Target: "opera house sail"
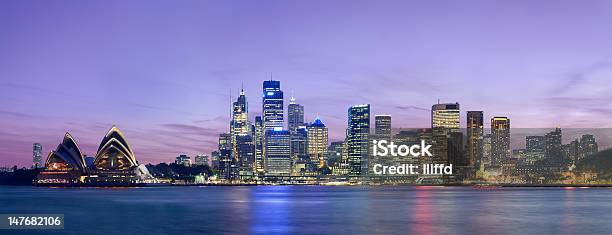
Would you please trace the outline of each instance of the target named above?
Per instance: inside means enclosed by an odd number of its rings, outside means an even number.
[[[88,169],[86,165],[81,151],[72,136],[68,133],[66,133],[62,142],[59,144],[55,150],[50,152],[45,163],[45,168],[39,174],[37,178],[37,183],[50,184],[74,184],[83,183],[85,177],[88,173]]]
[[[158,181],[152,177],[144,165],[139,165],[131,148],[122,132],[114,125],[106,134],[103,138],[99,146],[93,162],[87,165],[84,160],[83,155],[70,134],[66,133],[64,139],[57,149],[50,153],[46,163],[45,168],[39,175],[36,182],[39,185],[53,185],[70,186],[74,185],[95,186],[133,186],[145,183],[154,183]]]

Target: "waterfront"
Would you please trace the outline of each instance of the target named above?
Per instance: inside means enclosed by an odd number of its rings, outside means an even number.
[[[131,233],[154,234],[211,233],[302,234],[397,233],[420,234],[441,233],[516,234],[602,234],[612,230],[612,188],[497,188],[493,190],[475,189],[471,187],[426,187],[404,186],[400,187],[290,186],[182,187],[132,188],[48,188],[0,186],[1,213],[44,213],[65,214],[65,229],[60,231],[40,231],[46,233],[88,234]]]

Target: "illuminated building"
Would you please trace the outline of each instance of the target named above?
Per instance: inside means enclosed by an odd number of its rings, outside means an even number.
[[[348,110],[348,118],[347,141],[348,163],[350,167],[349,172],[350,175],[355,176],[365,175],[368,170],[369,140],[370,124],[370,104],[365,104],[363,105],[357,105],[351,106]]]
[[[276,128],[283,128],[283,118],[284,114],[283,109],[283,93],[280,87],[280,81],[268,80],[270,81],[264,81],[263,86],[262,113],[264,132],[265,133]]]
[[[377,140],[386,140],[390,142],[392,138],[391,116],[392,115],[376,115],[375,118],[375,133]]]
[[[254,127],[254,131],[255,159],[255,169],[257,173],[263,173],[265,168],[263,149],[263,137],[264,139],[263,122],[261,116],[256,116],[255,119]]]
[[[209,157],[207,155],[203,154],[199,154],[195,156],[195,162],[194,160],[195,165],[209,165]]]
[[[230,133],[231,137],[232,153],[233,161],[237,162],[241,162],[243,161],[238,154],[238,140],[239,136],[251,135],[251,126],[248,120],[248,106],[247,99],[245,95],[244,90],[241,90],[240,94],[236,100],[233,104],[232,109],[232,119],[230,123]],[[253,155],[255,153],[249,153],[249,155]],[[246,137],[242,137],[243,141]]]
[[[81,184],[95,186],[126,186],[155,181],[144,165],[138,165],[133,152],[126,140],[122,132],[114,125],[102,139],[95,157],[89,168],[85,162],[83,154],[70,134],[66,133],[62,142],[55,151],[50,153],[45,164],[45,168],[39,175],[36,182],[41,185],[68,185]]]
[[[314,171],[310,166],[312,165],[310,157],[308,154],[308,132],[305,126],[299,126],[294,132],[290,132],[291,136],[291,157],[293,165],[293,171],[292,169],[294,175],[300,175],[309,171]]]
[[[291,97],[290,102],[288,106],[288,113],[287,117],[288,121],[288,128],[290,132],[294,132],[297,128],[304,125],[304,106],[301,105],[296,103],[294,97]]]
[[[32,168],[38,168],[43,166],[42,161],[42,145],[39,143],[34,143],[33,146],[33,164]]]
[[[39,174],[36,181],[40,184],[75,184],[83,182],[83,177],[89,173],[85,163],[82,152],[71,135],[66,133],[62,141],[55,150],[50,152],[45,163],[45,168]]]
[[[482,156],[483,141],[484,131],[484,120],[483,111],[468,111],[467,114],[467,165],[471,167],[479,166]]]
[[[459,103],[449,103],[445,104],[436,104],[432,106],[431,115],[432,124],[432,128],[442,128],[455,129],[459,129],[460,125],[460,108]]]
[[[175,160],[175,164],[182,165],[189,167],[192,164],[191,159],[188,155],[184,154],[179,154],[179,156],[177,156]]]
[[[577,155],[578,160],[584,159],[586,157],[596,154],[598,151],[598,145],[596,141],[594,136],[589,134],[585,134],[580,138],[579,147],[579,151]]]
[[[328,145],[328,129],[318,116],[314,121],[307,126],[308,144],[308,154],[310,155],[311,161],[318,163],[319,168],[325,165],[325,159],[327,151]]]
[[[502,162],[510,156],[510,119],[506,117],[493,117],[491,120],[491,165],[496,167],[500,167]]]
[[[235,167],[235,162],[231,155],[232,155],[231,151],[232,151],[231,135],[228,133],[223,133],[219,135],[218,147],[219,157],[219,175],[221,179],[231,180],[236,176]]]
[[[459,103],[450,103],[442,104],[438,103],[433,105],[431,111],[432,142],[432,153],[433,155],[431,163],[440,164],[449,164],[451,159],[459,158],[456,156],[450,156],[450,154],[455,154],[453,150],[458,146],[450,146],[450,144],[454,144],[457,136],[451,136],[451,133],[455,132],[459,132],[460,122],[460,107]]]
[[[265,143],[265,153],[266,173],[272,175],[289,175],[291,172],[291,139],[290,132],[286,130],[282,130],[280,127],[274,130],[270,130],[266,132]]]

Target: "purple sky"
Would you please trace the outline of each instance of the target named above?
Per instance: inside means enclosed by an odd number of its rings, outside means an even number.
[[[599,0],[449,1],[267,1],[52,1],[4,0],[0,4],[0,165],[31,165],[32,142],[42,142],[45,155],[59,143],[65,131],[70,131],[86,154],[93,155],[105,132],[115,123],[124,132],[141,162],[169,162],[179,153],[210,153],[216,146],[218,133],[228,130],[230,88],[235,98],[243,82],[249,102],[251,118],[261,112],[261,83],[273,73],[274,79],[279,80],[288,100],[293,92],[297,100],[305,106],[307,121],[318,115],[329,126],[332,139],[343,139],[347,107],[353,104],[371,103],[373,114],[392,114],[394,127],[429,127],[429,108],[439,99],[443,102],[460,102],[463,116],[467,110],[484,110],[487,119],[494,115],[508,115],[514,127],[612,127],[612,1]]]

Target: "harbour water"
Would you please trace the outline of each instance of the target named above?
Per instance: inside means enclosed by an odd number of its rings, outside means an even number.
[[[612,188],[512,188],[478,189],[467,187],[378,186],[374,187],[340,186],[296,186],[176,187],[126,188],[57,188],[0,186],[0,213],[5,214],[65,214],[65,230],[23,231],[0,230],[0,233],[23,234],[190,234],[394,234],[607,234],[612,230]]]

